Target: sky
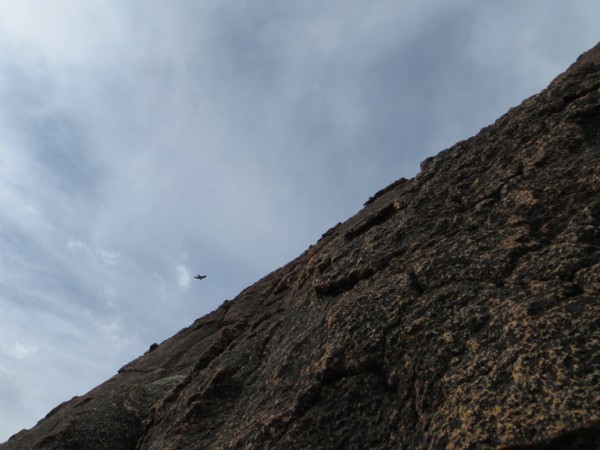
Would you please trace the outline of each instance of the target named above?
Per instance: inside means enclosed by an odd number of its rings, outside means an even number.
[[[355,214],[372,194],[399,178],[416,176],[421,161],[472,135],[529,96],[538,92],[599,40],[600,1],[506,0],[302,1],[143,0],[0,0],[0,442],[23,428],[30,428],[58,403],[84,393],[116,373],[120,367],[220,305],[257,280],[300,254],[329,228]],[[192,278],[197,272],[208,276],[201,282]]]

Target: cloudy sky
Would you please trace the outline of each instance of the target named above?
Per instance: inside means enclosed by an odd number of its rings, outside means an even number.
[[[297,256],[331,226],[357,212],[367,197],[398,178],[416,176],[420,161],[477,132],[526,97],[539,91],[599,39],[600,1],[500,0],[309,1],[73,0],[0,0],[0,441],[35,422],[62,401],[81,394],[117,372],[118,368],[239,292],[248,285]],[[200,283],[192,278],[198,271],[209,276]]]

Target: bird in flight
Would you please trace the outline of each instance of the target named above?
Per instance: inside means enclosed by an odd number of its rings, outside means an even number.
[[[201,280],[207,277],[205,276],[207,275],[202,275],[198,274],[193,278],[199,279],[197,280]]]

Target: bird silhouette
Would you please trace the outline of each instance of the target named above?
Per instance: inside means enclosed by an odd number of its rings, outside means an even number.
[[[198,274],[193,278],[199,279],[197,280],[201,280],[207,277],[205,276],[207,275],[202,275]]]

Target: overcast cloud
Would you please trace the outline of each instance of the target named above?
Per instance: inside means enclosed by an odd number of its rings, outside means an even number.
[[[397,178],[416,176],[420,161],[477,132],[529,95],[535,94],[599,39],[600,4],[595,0],[422,1],[234,1],[0,0],[0,355],[0,442],[23,427],[30,427],[58,403],[82,393],[116,373],[118,368],[238,293],[242,289],[298,255],[330,227],[357,212],[368,197]],[[209,276],[200,283],[192,278],[198,272]]]

